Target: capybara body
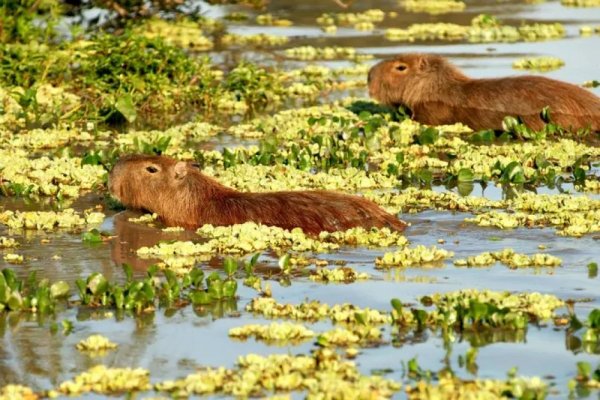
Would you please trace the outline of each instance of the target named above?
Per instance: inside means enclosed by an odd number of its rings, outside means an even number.
[[[322,231],[342,231],[353,227],[376,228],[387,227],[398,232],[403,230],[407,225],[366,198],[329,191],[289,191],[258,193],[240,192],[222,185],[215,180],[201,173],[197,164],[160,156],[132,155],[121,158],[111,171],[109,178],[109,190],[125,207],[146,210],[157,214],[165,225],[194,229],[205,224],[221,226],[252,222],[289,229],[300,227],[306,234],[316,235]]]
[[[574,130],[591,128],[592,131],[600,131],[600,98],[587,90],[571,84],[539,76],[520,76],[489,79],[473,79],[468,77],[443,57],[436,55],[410,53],[399,55],[392,59],[382,61],[371,68],[369,72],[369,95],[385,105],[397,107],[401,105],[407,106],[413,113],[412,118],[419,122],[430,125],[440,125],[461,122],[476,130],[492,129],[500,130],[505,116],[519,117],[530,127],[539,131],[544,125],[540,113],[544,107],[549,106],[551,120],[564,128]]]

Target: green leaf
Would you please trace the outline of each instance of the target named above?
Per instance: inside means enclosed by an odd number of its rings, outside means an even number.
[[[98,295],[106,292],[108,288],[108,283],[106,279],[102,274],[98,273],[94,273],[87,279],[87,287],[94,296]]]
[[[99,230],[96,229],[92,229],[82,235],[82,239],[84,243],[88,243],[92,244],[97,243],[101,243],[102,241],[102,236]]]
[[[588,273],[588,278],[593,278],[597,277],[598,273],[598,265],[596,262],[592,262],[587,265]]]
[[[460,195],[464,197],[468,196],[473,192],[474,188],[474,183],[472,182],[461,182],[457,184],[457,190]]]
[[[573,174],[576,185],[577,184],[581,185],[585,183],[586,177],[586,172],[582,167],[578,167],[574,169]]]
[[[400,314],[402,312],[403,306],[402,302],[399,299],[395,298],[391,300],[391,304],[394,310]]]
[[[237,281],[232,279],[233,280],[228,280],[223,283],[223,297],[226,298],[231,298],[235,297],[237,290]]]
[[[354,315],[355,321],[361,325],[366,326],[367,326],[367,322],[364,313],[355,312]]]
[[[505,132],[510,132],[514,131],[517,126],[521,124],[520,123],[518,119],[514,117],[510,116],[507,116],[503,119],[502,123],[502,127]]]
[[[16,291],[11,293],[8,299],[7,304],[7,305],[9,309],[14,311],[16,310],[20,310],[23,306],[24,301],[19,292]]]
[[[115,105],[116,110],[120,112],[123,116],[129,123],[133,123],[136,120],[137,116],[136,108],[134,104],[133,99],[130,93],[120,96]]]
[[[590,328],[595,329],[600,329],[600,309],[595,309],[589,314],[588,319],[588,324]]]
[[[504,170],[502,175],[502,179],[507,182],[518,183],[524,183],[525,181],[524,171],[521,165],[517,161],[513,161],[506,166]]]
[[[589,379],[592,369],[591,364],[588,362],[581,361],[576,363],[577,367],[578,375],[580,378]]]
[[[291,268],[290,259],[291,255],[287,252],[285,255],[279,258],[278,264],[284,274],[288,274],[291,272]]]
[[[474,175],[473,171],[469,168],[462,168],[458,171],[457,178],[458,182],[472,182],[474,179]]]
[[[230,276],[234,275],[238,268],[238,265],[237,260],[231,257],[227,257],[224,261],[223,266],[224,272],[229,276]]]
[[[189,297],[193,304],[196,305],[204,305],[209,304],[213,302],[213,300],[210,295],[206,292],[202,291],[194,291],[189,293]]]
[[[434,144],[439,138],[439,132],[437,129],[430,127],[426,128],[425,128],[419,133],[418,138],[418,143],[422,145]]]
[[[68,296],[70,293],[70,288],[66,281],[59,281],[54,283],[50,286],[50,296],[53,298],[59,298]]]

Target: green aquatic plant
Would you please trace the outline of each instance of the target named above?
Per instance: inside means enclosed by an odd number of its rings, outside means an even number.
[[[70,292],[69,285],[64,281],[59,281],[51,283],[46,279],[42,280],[38,280],[35,272],[30,273],[26,280],[20,280],[12,269],[6,268],[0,272],[0,313],[11,311],[25,311],[42,314],[48,314],[54,312],[59,299],[68,297]]]
[[[158,277],[159,268],[155,266],[148,268],[146,279],[134,280],[131,267],[125,263],[123,267],[127,278],[125,284],[111,283],[100,273],[93,273],[85,279],[78,279],[76,283],[79,290],[79,297],[82,305],[93,307],[103,307],[114,308],[118,310],[131,310],[138,313],[154,311],[158,307],[181,307],[190,301],[195,305],[205,305],[224,300],[235,298],[237,287],[236,281],[232,279],[223,279],[215,272],[204,279],[204,272],[195,268],[181,277],[177,277],[173,271],[163,270],[163,280]]]

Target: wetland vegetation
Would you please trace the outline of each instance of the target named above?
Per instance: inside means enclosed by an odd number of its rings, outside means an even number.
[[[600,257],[600,133],[566,130],[552,122],[552,110],[540,110],[545,127],[535,132],[513,116],[505,117],[502,131],[474,131],[465,125],[424,126],[410,119],[410,110],[387,108],[367,98],[367,72],[375,62],[398,53],[419,51],[445,55],[475,78],[531,73],[542,74],[580,85],[600,95],[600,3],[596,0],[482,0],[272,1],[2,0],[0,8],[0,399],[76,396],[210,396],[336,399],[340,398],[491,399],[597,398],[600,394],[600,294],[598,272]],[[225,227],[204,225],[195,232],[161,225],[157,216],[126,210],[107,193],[107,174],[122,154],[162,154],[198,163],[203,172],[228,186],[245,191],[324,189],[363,195],[410,224],[405,232],[359,228],[310,236],[298,229],[288,230],[249,223]]]

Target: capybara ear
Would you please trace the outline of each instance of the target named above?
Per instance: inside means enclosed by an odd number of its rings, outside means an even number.
[[[174,171],[175,177],[176,179],[180,179],[184,178],[187,174],[187,163],[183,161],[178,161],[174,167]]]

